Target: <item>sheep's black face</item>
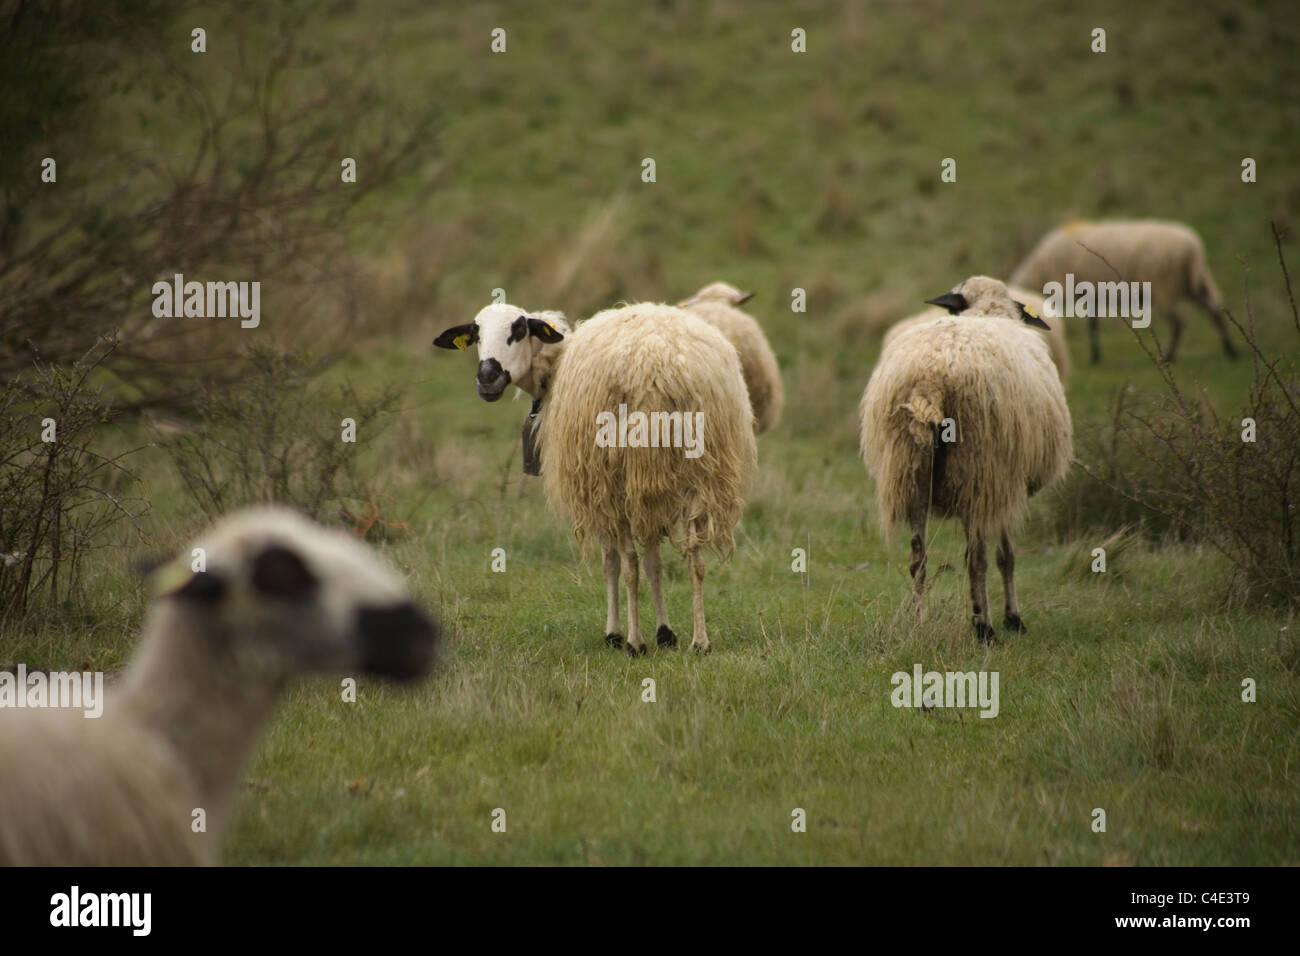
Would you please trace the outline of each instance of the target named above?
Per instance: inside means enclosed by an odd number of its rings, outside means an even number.
[[[480,397],[489,402],[494,402],[499,400],[511,381],[511,373],[503,367],[495,357],[480,361],[476,376],[476,388]]]
[[[366,672],[398,681],[412,680],[425,674],[431,666],[440,634],[437,625],[410,602],[382,607],[362,607],[357,614],[357,633],[359,637],[362,667]]]

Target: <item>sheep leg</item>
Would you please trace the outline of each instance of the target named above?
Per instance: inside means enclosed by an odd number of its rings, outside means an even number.
[[[703,591],[704,571],[703,560],[699,553],[699,548],[695,547],[688,550],[686,556],[692,580],[693,615],[693,638],[690,648],[698,653],[708,653],[710,649],[705,624]]]
[[[914,497],[908,508],[908,518],[912,533],[910,544],[911,552],[909,567],[913,583],[911,603],[919,619],[923,619],[925,614],[924,592],[927,560],[925,538],[930,487],[930,466],[928,462],[923,466],[918,487],[925,489],[924,495],[919,494]]]
[[[981,536],[968,533],[968,540],[966,558],[972,605],[972,621],[979,639],[986,642],[991,642],[995,634],[989,612],[986,583],[987,561],[985,542]]]
[[[1168,311],[1168,316],[1171,327],[1171,336],[1166,348],[1161,351],[1161,361],[1171,364],[1174,360],[1183,329],[1184,324],[1182,318],[1173,308]]]
[[[629,536],[624,542],[622,550],[622,566],[627,594],[627,623],[626,650],[630,656],[644,655],[647,649],[640,635],[639,610],[639,594],[638,559],[634,543]]]
[[[1099,324],[1097,316],[1090,314],[1087,318],[1088,333],[1090,348],[1090,359],[1092,364],[1098,364],[1100,359],[1099,342]]]
[[[610,646],[616,648],[622,647],[624,642],[620,631],[618,585],[619,581],[620,559],[619,551],[612,547],[604,547],[603,552],[607,602],[607,622],[605,642]]]
[[[645,571],[650,585],[657,623],[656,640],[658,646],[674,646],[678,643],[676,636],[669,626],[667,610],[662,588],[661,573],[660,545],[658,541],[646,548],[644,554]]]
[[[1209,317],[1220,335],[1225,355],[1231,359],[1237,358],[1237,351],[1231,339],[1224,315],[1221,310],[1215,308],[1207,302],[1199,298],[1195,300],[1197,304]]]
[[[1005,596],[1005,607],[1004,628],[1010,631],[1022,632],[1026,630],[1020,615],[1014,580],[1015,556],[1009,536],[1004,530],[996,554],[996,561],[1003,580]]]

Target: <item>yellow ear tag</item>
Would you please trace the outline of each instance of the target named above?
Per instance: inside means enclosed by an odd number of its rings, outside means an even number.
[[[453,338],[453,344],[460,350],[465,350],[469,344],[470,336],[468,333],[463,333]]]
[[[193,573],[187,560],[183,558],[178,558],[158,568],[149,576],[148,583],[150,592],[153,597],[160,597],[177,592],[187,584],[191,578]]]
[[[1022,305],[1021,307],[1026,314],[1033,318],[1041,318],[1033,307],[1029,305]]]

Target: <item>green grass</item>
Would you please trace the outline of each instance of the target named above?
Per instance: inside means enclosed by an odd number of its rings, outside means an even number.
[[[901,611],[907,587],[905,541],[887,547],[875,525],[867,481],[852,456],[814,457],[785,427],[762,440],[762,471],[731,562],[711,563],[706,592],[714,653],[704,659],[676,649],[632,661],[603,647],[603,580],[596,555],[580,556],[563,525],[547,513],[537,482],[512,472],[498,481],[523,406],[480,408],[466,390],[455,459],[413,535],[392,550],[453,635],[445,674],[410,696],[365,685],[358,705],[343,704],[331,681],[297,690],[249,773],[270,786],[249,792],[230,845],[236,862],[767,863],[1294,863],[1300,645],[1273,611],[1222,612],[1224,567],[1209,551],[1132,544],[1111,558],[1105,576],[1090,571],[1092,539],[1054,543],[1030,530],[1021,542],[1020,590],[1030,631],[986,650],[969,633],[960,540],[953,526],[940,526],[933,539],[930,620],[918,627]],[[892,708],[890,676],[919,662],[928,670],[998,670],[1002,712],[993,720]],[[689,587],[680,559],[668,557],[665,578],[673,623],[688,635]],[[809,548],[811,575],[789,570],[791,548]],[[1258,682],[1259,703],[1240,702],[1242,678]],[[793,808],[808,810],[808,833],[790,832]],[[489,572],[490,550],[507,550],[507,572]],[[1107,809],[1108,833],[1089,829],[1094,807]],[[507,812],[507,833],[492,833],[491,812]],[[644,678],[656,680],[657,702],[640,699]]]
[[[1232,310],[1245,319],[1240,258],[1251,267],[1251,295],[1265,347],[1295,350],[1266,221],[1299,213],[1297,20],[1284,3],[1188,10],[1184,4],[1027,4],[720,4],[650,4],[616,13],[597,5],[503,5],[462,12],[416,4],[348,9],[314,25],[325,45],[370,30],[398,96],[439,98],[446,111],[438,156],[376,200],[383,230],[356,234],[374,278],[371,325],[334,375],[410,386],[399,422],[364,448],[375,484],[412,528],[386,545],[420,597],[440,613],[449,641],[443,673],[413,692],[362,682],[358,703],[344,704],[333,680],[292,689],[252,763],[226,851],[230,863],[1247,864],[1300,863],[1300,637],[1290,614],[1234,600],[1230,571],[1213,549],[1129,541],[1094,575],[1090,554],[1114,529],[1058,539],[1051,493],[1038,500],[1018,544],[1018,584],[1028,632],[982,648],[969,629],[958,529],[934,528],[929,619],[919,626],[901,611],[908,587],[906,538],[885,542],[856,447],[856,403],[877,355],[879,328],[971,273],[1005,274],[1041,232],[1068,216],[1170,216],[1197,226]],[[434,333],[469,319],[499,285],[514,303],[584,315],[621,298],[675,299],[716,278],[759,291],[751,309],[769,332],[787,380],[786,421],[760,441],[760,469],[731,561],[710,561],[706,592],[712,655],[657,650],[634,662],[603,647],[604,599],[599,556],[582,554],[519,466],[518,431],[527,403],[483,404],[472,392],[470,359],[429,349]],[[82,605],[57,610],[15,636],[13,657],[54,666],[120,666],[143,610],[141,589],[124,569],[124,547],[96,559]],[[1157,376],[1124,328],[1105,329],[1102,366],[1088,367],[1082,327],[1070,331],[1077,371],[1067,391],[1079,426],[1102,420],[1117,386],[1157,387]],[[999,671],[1000,716],[893,709],[890,675],[924,669]],[[1249,363],[1224,361],[1208,322],[1189,309],[1177,374],[1231,410],[1250,383]],[[143,526],[148,543],[172,549],[194,530],[194,517],[163,457],[152,450],[137,460],[153,507]],[[689,587],[680,558],[665,550],[665,580],[673,625],[689,641]],[[1110,53],[1084,53],[1095,25],[1108,28]],[[509,53],[487,54],[491,27],[509,29]],[[939,184],[939,161],[958,158],[958,184]],[[791,27],[808,29],[809,53],[789,53]],[[1239,182],[1243,155],[1259,160],[1260,182]],[[807,314],[788,311],[793,287],[810,290]],[[808,549],[810,574],[791,573],[791,549]],[[657,158],[658,183],[639,182],[641,157]],[[267,334],[294,324],[263,307]],[[807,833],[791,833],[793,808],[808,811]],[[507,572],[488,569],[494,547],[507,550]],[[1258,702],[1241,702],[1241,681],[1257,681]],[[641,702],[643,679],[657,681],[657,703]],[[1090,829],[1095,807],[1108,812],[1107,833]],[[507,811],[507,833],[491,831],[493,809]]]

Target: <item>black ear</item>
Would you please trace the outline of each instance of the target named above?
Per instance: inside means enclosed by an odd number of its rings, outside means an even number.
[[[272,596],[288,598],[301,598],[314,591],[318,584],[316,578],[296,553],[282,546],[270,545],[255,558],[252,573],[252,583],[257,590]]]
[[[138,576],[146,578],[172,560],[172,556],[156,554],[148,554],[134,557],[131,562],[133,570]]]
[[[554,344],[559,342],[565,337],[551,325],[543,320],[528,318],[527,322],[529,334],[540,339],[545,344]]]
[[[464,350],[470,345],[478,342],[478,329],[475,323],[470,323],[449,328],[442,333],[434,340],[433,345],[440,348]]]
[[[1016,302],[1021,317],[1024,322],[1032,326],[1046,330],[1050,330],[1051,327],[1042,319],[1022,303]]]
[[[949,313],[955,315],[964,311],[969,307],[967,301],[963,295],[959,293],[951,291],[940,296],[930,300],[926,300],[926,304],[933,304],[947,309]]]
[[[219,600],[225,595],[226,589],[225,582],[217,575],[211,572],[203,571],[193,573],[184,586],[173,592],[173,595],[188,600],[209,603],[213,603]]]

